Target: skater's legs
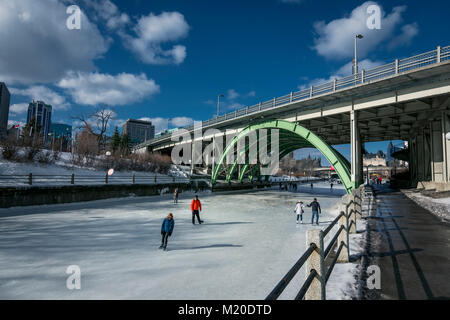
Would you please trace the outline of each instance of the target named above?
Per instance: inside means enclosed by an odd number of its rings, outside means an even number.
[[[316,217],[316,222],[318,225],[319,221],[318,223],[319,219],[319,213],[317,211],[313,211],[312,214],[312,225],[314,222],[314,217]]]
[[[163,232],[162,237],[162,244],[161,244],[163,248],[166,248],[167,246],[169,234],[165,232]]]
[[[200,224],[203,222],[200,220],[199,211],[196,211],[195,214],[197,218],[199,224]]]
[[[201,224],[201,221],[199,216],[199,212],[198,210],[194,210],[192,216],[192,223],[195,224],[195,217],[197,217],[198,223]]]

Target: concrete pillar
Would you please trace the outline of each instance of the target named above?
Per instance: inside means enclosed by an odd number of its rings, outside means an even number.
[[[356,232],[356,206],[355,199],[356,198],[352,197],[353,202],[351,204],[348,208],[348,212],[349,218],[348,217],[349,231],[347,231],[351,234],[355,234]]]
[[[350,113],[351,142],[351,179],[354,186],[356,188],[363,183],[363,170],[362,163],[361,142],[360,135],[358,125],[357,111],[353,110]]]
[[[447,140],[447,136],[446,138],[447,133],[450,134],[450,113],[447,111],[443,111],[442,114],[442,123],[441,121],[442,129],[443,152],[443,168],[444,182],[449,183],[450,181],[450,140]]]
[[[344,245],[344,246],[340,253],[340,254],[337,260],[338,263],[345,263],[349,262],[349,252],[348,239],[347,220],[345,215],[343,215],[339,220],[339,227],[344,226],[344,229],[340,234],[338,238],[338,248],[343,241]],[[339,212],[344,212],[345,214],[345,204],[339,206]]]
[[[310,274],[311,270],[315,269],[318,275],[312,282],[310,286],[305,295],[305,300],[318,300],[325,299],[325,294],[324,289],[320,280],[319,279],[323,276],[322,272],[321,259],[320,253],[323,249],[323,241],[321,241],[320,232],[322,230],[315,229],[311,230],[307,230],[306,244],[308,249],[311,243],[315,243],[317,247],[306,262],[306,279]]]

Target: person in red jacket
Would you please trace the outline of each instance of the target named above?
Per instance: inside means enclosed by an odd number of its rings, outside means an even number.
[[[204,223],[203,222],[200,218],[199,214],[202,209],[200,200],[199,200],[197,195],[194,196],[196,197],[192,200],[191,204],[192,218],[192,222],[195,226],[195,218],[196,216],[199,224],[200,224]]]

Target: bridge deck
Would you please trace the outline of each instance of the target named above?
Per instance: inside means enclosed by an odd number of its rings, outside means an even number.
[[[372,292],[368,295],[368,299],[415,299],[450,299],[450,247],[448,243],[450,236],[450,227],[426,210],[421,207],[401,193],[377,193],[377,210],[376,219],[371,219],[372,242],[379,242],[376,246],[372,245],[369,255],[376,259],[370,264],[377,264],[381,270],[381,291],[376,293]]]

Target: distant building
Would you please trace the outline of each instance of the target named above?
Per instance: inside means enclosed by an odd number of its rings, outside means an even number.
[[[128,119],[124,124],[122,128],[122,133],[127,134],[129,137],[132,144],[135,145],[144,142],[144,141],[153,139],[155,135],[155,126],[151,122],[147,121],[131,119]]]
[[[70,139],[71,139],[72,135],[72,127],[71,125],[56,123],[51,123],[51,130],[52,135],[55,135],[55,138],[59,138],[64,137]]]
[[[10,102],[10,95],[9,91],[6,86],[4,82],[0,82],[0,139],[6,136],[7,134],[8,121]]]
[[[363,156],[363,166],[372,166],[370,167],[386,166],[386,160],[385,156],[382,151],[379,151],[375,154],[370,153]]]
[[[51,136],[50,136],[52,140],[51,144],[55,150],[63,151],[68,152],[71,150],[72,136],[72,127],[71,125],[56,123],[52,123],[51,126]]]
[[[48,136],[51,131],[51,124],[52,106],[48,105],[41,101],[33,101],[29,104],[27,118],[27,123],[30,123],[33,118],[37,118],[37,123],[41,128],[44,139],[48,141]]]

